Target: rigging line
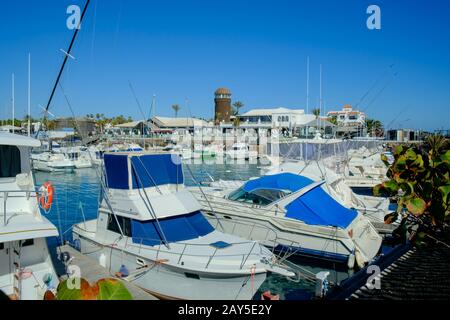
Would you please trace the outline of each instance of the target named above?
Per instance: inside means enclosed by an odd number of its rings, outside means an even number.
[[[120,225],[117,217],[114,211],[110,202],[109,197],[107,190],[106,182],[102,177],[101,173],[98,171],[101,169],[95,168],[94,172],[95,170],[96,175],[100,182],[101,187],[100,187],[103,193],[105,201],[109,209],[114,217],[119,228],[120,233],[123,238],[124,234]],[[73,109],[67,96],[64,91],[63,86],[59,83],[58,83],[66,102],[68,105],[71,112],[73,118],[76,119]],[[79,127],[77,127],[82,139],[83,143],[87,137],[83,136],[83,131],[81,131]],[[92,156],[90,152],[88,152],[89,157],[91,162],[93,162]],[[75,121],[75,126],[78,126],[78,124],[76,120]],[[99,167],[103,168],[103,165]]]
[[[378,92],[375,96],[369,103],[362,111],[365,112],[372,105],[374,101],[376,101],[379,97],[384,91],[392,81],[397,75],[399,73],[395,73],[385,84]]]
[[[391,64],[381,75],[380,77],[376,79],[376,80],[372,85],[360,99],[355,105],[355,108],[359,106],[362,102],[369,94],[378,84],[383,77],[391,70],[394,65],[395,64]]]
[[[61,67],[54,85],[50,96],[45,109],[44,118],[44,123],[46,118],[46,114],[48,111],[55,93],[57,87],[66,64],[70,54],[75,41],[77,35],[79,31],[86,12],[90,2],[90,0],[87,0],[84,8],[78,25],[75,29],[74,33],[69,46],[68,50],[67,50]],[[40,130],[38,128],[37,137],[38,135]]]

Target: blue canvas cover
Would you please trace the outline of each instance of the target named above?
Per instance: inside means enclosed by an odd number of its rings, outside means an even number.
[[[184,184],[182,165],[178,155],[170,154],[143,154],[141,155],[135,155],[131,156],[131,166],[132,188],[153,187],[166,184]],[[127,154],[104,154],[104,160],[108,187],[115,189],[128,189],[129,187]]]
[[[214,230],[214,229],[205,218],[200,211],[199,211],[185,215],[168,217],[169,218],[159,219],[159,223],[168,243],[188,240],[200,237],[208,234]],[[164,239],[162,236],[155,220],[145,221],[132,220],[131,226],[132,230],[132,239],[133,243],[141,243],[150,246],[159,245]]]
[[[291,173],[279,173],[281,174],[270,175],[264,176],[260,178],[248,181],[243,187],[243,190],[247,192],[251,192],[258,189],[266,189],[287,190],[295,192],[314,182],[306,177],[299,175]]]
[[[357,216],[357,211],[353,209],[349,209],[343,206],[335,200],[319,186],[302,195],[285,207],[287,211],[286,216],[287,217],[299,220],[311,225],[328,226],[340,227],[345,229]]]

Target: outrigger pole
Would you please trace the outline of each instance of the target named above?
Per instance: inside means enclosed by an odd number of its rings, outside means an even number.
[[[72,38],[68,49],[65,53],[65,56],[62,65],[60,69],[56,80],[44,112],[44,120],[51,104],[53,97],[59,82],[64,69],[71,52],[74,43],[84,17],[88,7],[90,0],[87,0],[83,10],[82,13],[79,23],[74,33]]]

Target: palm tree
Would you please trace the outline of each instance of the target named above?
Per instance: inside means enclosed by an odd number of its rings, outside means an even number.
[[[378,136],[382,135],[383,130],[383,126],[380,120],[371,119],[367,118],[366,121],[367,132],[371,133],[373,137],[374,136]]]
[[[240,101],[235,101],[237,102],[233,103],[233,114],[234,116],[238,116],[239,114],[239,110],[245,105]]]
[[[312,114],[315,115],[316,119],[316,126],[317,130],[319,130],[318,126],[319,127],[318,121],[320,114],[320,109],[318,108],[316,108],[312,110]]]
[[[174,110],[175,114],[175,118],[177,118],[178,113],[181,108],[178,104],[174,104],[173,106],[172,104],[172,109]]]

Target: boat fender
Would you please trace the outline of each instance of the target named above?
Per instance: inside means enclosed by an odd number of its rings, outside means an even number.
[[[355,254],[356,262],[359,268],[363,268],[365,264],[365,262],[363,256],[359,250],[356,250]]]
[[[42,195],[38,196],[38,201],[41,208],[47,213],[48,213],[52,205],[54,192],[54,188],[52,184],[50,182],[46,182],[40,187],[39,191],[42,193],[40,194]]]
[[[353,252],[349,255],[347,265],[349,269],[353,269],[355,264],[355,253]]]

